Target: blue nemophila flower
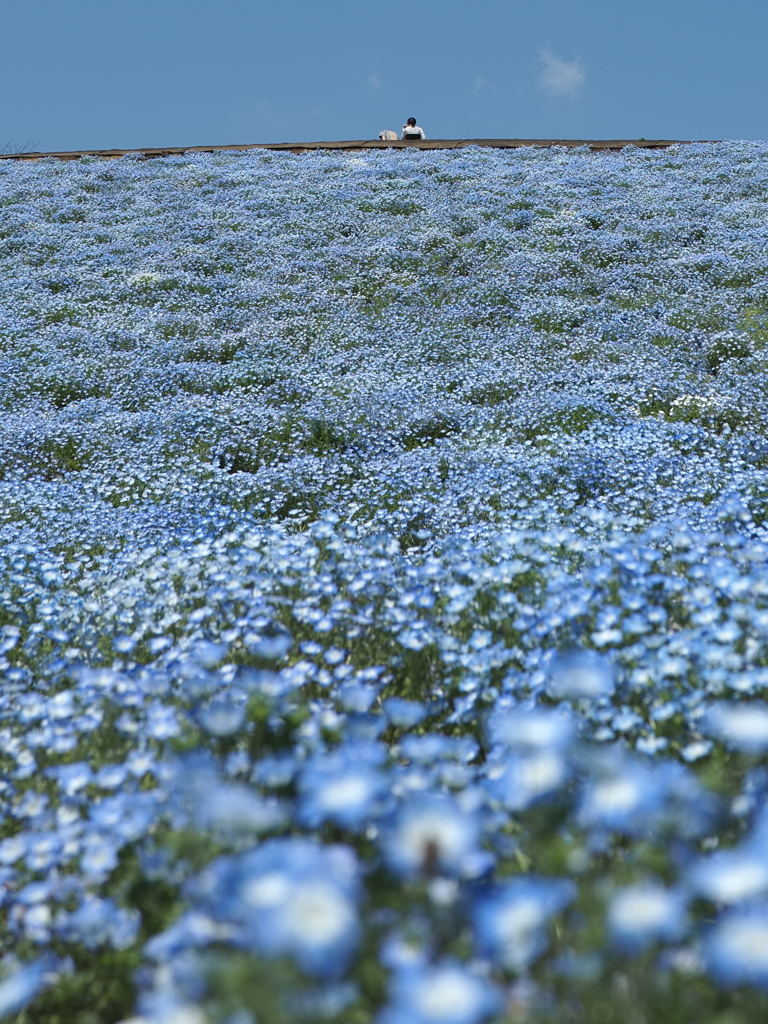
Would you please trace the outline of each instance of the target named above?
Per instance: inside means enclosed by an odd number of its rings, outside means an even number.
[[[604,757],[592,759],[594,776],[584,787],[576,818],[583,827],[620,831],[632,835],[651,832],[670,832],[687,837],[700,835],[712,820],[715,808],[713,799],[683,766],[671,763],[633,761],[617,753],[607,753]]]
[[[66,764],[48,770],[48,773],[57,779],[62,792],[67,796],[72,796],[79,793],[93,781],[93,771],[87,763],[79,762]]]
[[[647,880],[617,890],[611,898],[607,913],[607,923],[612,938],[622,947],[630,951],[638,951],[655,942],[664,941],[670,942],[680,939],[685,933],[687,925],[685,897],[681,892],[666,888],[654,880]]]
[[[206,946],[218,941],[226,941],[232,937],[233,931],[231,926],[216,921],[208,915],[196,910],[187,910],[170,927],[163,932],[153,936],[145,945],[145,952],[148,957],[161,963],[167,963],[187,950]]]
[[[513,750],[537,751],[542,750],[561,750],[568,747],[573,740],[575,731],[575,722],[559,711],[542,708],[520,708],[514,707],[510,709],[498,709],[489,719],[487,729],[490,740],[495,743],[503,744]]]
[[[222,661],[227,653],[228,647],[226,643],[219,642],[215,642],[208,640],[199,640],[194,645],[189,654],[189,661],[193,664],[203,667],[205,669],[213,669]]]
[[[89,820],[93,827],[106,834],[119,837],[123,842],[132,842],[147,833],[156,817],[159,795],[157,789],[146,792],[130,792],[118,793],[93,802],[89,808],[88,814]]]
[[[28,834],[20,833],[19,834],[0,840],[0,864],[5,865],[10,865],[15,863],[23,857],[29,849],[31,838]]]
[[[383,702],[384,713],[391,724],[404,728],[410,728],[418,724],[426,717],[427,711],[422,702],[410,701],[396,697],[390,697]]]
[[[352,744],[345,748],[309,759],[302,770],[299,782],[300,794],[299,817],[311,827],[316,827],[328,819],[349,828],[358,828],[367,820],[373,820],[375,809],[386,789],[387,777],[378,767],[382,753],[366,746]]]
[[[380,687],[369,683],[346,683],[339,687],[339,700],[344,710],[357,713],[365,713],[369,710],[376,700]]]
[[[408,920],[406,929],[394,931],[387,935],[381,945],[379,952],[379,960],[383,966],[395,972],[426,965],[432,956],[432,935],[429,922],[426,917],[417,916]]]
[[[83,840],[83,846],[80,861],[81,868],[86,876],[93,878],[102,878],[117,866],[119,848],[117,843],[110,837],[97,834],[87,834]]]
[[[596,825],[623,831],[645,830],[654,819],[664,811],[665,789],[662,778],[645,767],[617,760],[615,770],[602,774],[587,785],[580,808],[579,819],[584,826]]]
[[[103,789],[115,789],[122,785],[127,777],[128,771],[125,765],[103,765],[97,772],[95,778],[95,783]]]
[[[52,932],[53,917],[50,902],[54,894],[54,886],[48,882],[34,882],[25,886],[17,893],[15,905],[11,909],[8,922],[11,928],[38,944],[43,944],[50,940]]]
[[[768,747],[768,705],[756,702],[749,702],[732,704],[721,702],[711,706],[705,714],[702,725],[710,734],[720,739],[730,748],[753,754],[763,753]]]
[[[548,692],[555,698],[592,699],[610,696],[615,688],[615,684],[613,668],[606,658],[593,651],[581,651],[562,655],[554,660],[549,670]]]
[[[280,662],[289,651],[293,643],[293,639],[288,633],[279,632],[274,635],[266,635],[253,640],[249,645],[250,652],[260,659],[270,662]]]
[[[27,852],[23,862],[29,870],[36,872],[49,870],[58,863],[66,862],[75,854],[78,848],[79,830],[76,826],[69,831],[65,826],[57,831],[51,830],[44,830],[28,834]]]
[[[50,956],[45,956],[22,966],[11,967],[11,973],[0,979],[0,1018],[17,1014],[24,1009],[45,986],[53,981],[54,977],[49,977],[56,967],[56,960]]]
[[[227,699],[221,698],[210,701],[200,709],[197,716],[200,723],[205,730],[215,736],[221,737],[230,736],[237,732],[243,725],[245,718],[245,710],[243,706]]]
[[[157,740],[165,740],[179,735],[181,731],[181,726],[178,719],[178,711],[173,707],[156,702],[147,708],[146,734],[150,737]]]
[[[433,966],[421,965],[398,969],[392,979],[389,1003],[378,1019],[379,1024],[478,1024],[502,1009],[501,993],[488,979],[451,960],[444,960]]]
[[[568,781],[571,771],[568,754],[575,732],[574,722],[558,709],[513,707],[497,709],[489,719],[487,730],[490,740],[495,743],[490,752],[486,773],[488,791],[509,810],[523,810],[541,798],[561,791]]]
[[[566,758],[558,751],[542,750],[523,757],[514,757],[490,765],[488,769],[487,785],[489,793],[510,811],[521,811],[541,799],[561,791],[569,779],[570,769]]]
[[[25,818],[32,820],[39,817],[44,814],[48,804],[48,798],[46,794],[42,793],[37,793],[33,790],[29,790],[16,804],[15,811],[19,818]]]
[[[113,640],[113,646],[115,651],[120,654],[129,654],[135,649],[137,641],[130,636],[123,634],[116,636]]]
[[[548,946],[547,926],[554,915],[562,910],[574,899],[576,891],[574,884],[565,880],[526,877],[515,879],[503,885],[489,890],[476,899],[473,909],[473,917],[476,941],[480,952],[510,970],[523,972]]]
[[[138,778],[142,777],[152,771],[156,765],[156,755],[150,750],[138,748],[131,751],[125,761],[125,766],[129,773]]]
[[[706,967],[716,980],[726,986],[753,985],[768,990],[768,908],[760,903],[747,909],[730,911],[721,917],[705,936],[703,948]]]
[[[90,949],[96,949],[103,946],[109,946],[116,949],[124,949],[132,945],[136,940],[140,925],[140,916],[138,911],[118,906],[112,899],[86,895],[76,910],[60,912],[57,928],[61,935]]]
[[[479,864],[484,863],[479,845],[480,825],[477,813],[463,809],[454,799],[445,796],[424,795],[411,798],[403,803],[387,826],[382,839],[382,846],[386,863],[396,874],[412,878],[420,874],[475,877]]]
[[[200,771],[189,784],[183,787],[185,798],[185,809],[196,826],[204,830],[209,830],[224,839],[232,839],[267,832],[280,826],[286,819],[286,809],[273,798],[266,798],[243,783],[221,781]]]
[[[281,788],[291,784],[299,768],[299,760],[293,751],[283,754],[265,757],[261,758],[254,766],[251,776],[254,782],[267,788]]]
[[[450,737],[435,733],[426,733],[419,735],[407,735],[400,741],[400,750],[404,756],[418,763],[430,764],[441,759],[455,759],[466,763],[476,756],[479,748],[475,740],[470,737]]]
[[[324,847],[307,839],[270,839],[252,853],[212,862],[197,885],[213,919],[234,926],[233,940],[267,956],[292,956],[306,972],[319,975],[336,975],[344,971],[355,951],[360,931],[357,905],[359,897],[359,868],[355,854],[350,848],[341,846]]]
[[[703,740],[696,740],[684,746],[680,752],[681,758],[687,763],[692,763],[708,755],[712,750],[714,745],[711,741]],[[639,742],[637,746],[640,750]]]
[[[722,904],[737,904],[760,896],[768,892],[768,863],[761,845],[754,843],[746,843],[739,848],[720,851],[703,858],[694,865],[688,874],[688,882],[698,894],[715,903]]]

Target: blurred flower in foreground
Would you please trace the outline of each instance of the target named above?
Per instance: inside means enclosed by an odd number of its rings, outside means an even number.
[[[371,813],[373,805],[384,792],[386,777],[375,767],[380,758],[375,747],[372,753],[359,745],[351,746],[347,749],[343,748],[328,755],[319,755],[309,760],[301,775],[300,786],[302,796],[300,817],[313,828],[329,818],[345,827],[355,828],[362,824]]]
[[[617,890],[608,907],[607,921],[610,933],[620,946],[630,951],[639,950],[657,941],[673,941],[682,937],[686,929],[685,902],[681,894],[652,881],[646,881]]]
[[[42,990],[46,983],[46,976],[53,968],[53,958],[45,957],[21,967],[11,974],[0,981],[0,1018],[16,1014],[29,1004],[34,997]]]
[[[735,911],[726,915],[712,928],[704,943],[704,954],[707,968],[717,981],[725,985],[753,984],[764,989],[768,989],[768,906],[762,904],[743,911]]]
[[[704,716],[703,727],[708,733],[720,739],[729,747],[750,754],[759,754],[768,749],[768,706],[762,703],[752,702],[737,704],[728,704],[723,702],[712,705]]]
[[[207,903],[213,919],[235,925],[235,940],[266,956],[292,956],[303,969],[312,974],[339,974],[344,970],[356,947],[360,930],[357,909],[359,883],[357,859],[353,851],[345,846],[324,847],[308,839],[272,839],[253,852],[234,858],[221,858],[210,865],[199,879],[196,887]]]
[[[524,810],[539,799],[557,793],[568,780],[569,770],[565,760],[558,752],[545,750],[528,757],[511,758],[504,766],[494,766],[489,773],[488,786],[489,792],[508,809],[514,811]]]
[[[734,904],[755,897],[768,891],[768,862],[763,851],[745,846],[740,849],[721,851],[697,863],[689,875],[689,880],[697,892],[714,903]]]
[[[60,923],[60,930],[65,937],[90,949],[108,946],[118,950],[127,948],[136,941],[141,923],[139,912],[131,908],[120,907],[111,898],[103,899],[89,894],[74,911],[63,914]]]
[[[528,967],[547,947],[546,925],[552,917],[572,901],[576,892],[574,884],[566,880],[526,877],[514,879],[504,886],[484,894],[476,903],[473,914],[478,947],[482,954],[488,956],[510,970],[521,971]]]
[[[397,972],[393,978],[391,1002],[381,1015],[378,1024],[476,1024],[491,1015],[500,1011],[502,1003],[498,990],[487,980],[455,962],[446,960],[432,967],[417,966]]]
[[[615,685],[612,667],[607,659],[593,651],[580,651],[559,656],[553,663],[550,669],[549,692],[554,698],[592,699],[608,696],[614,691]]]
[[[478,847],[479,823],[476,815],[463,810],[456,801],[443,796],[420,796],[403,805],[384,837],[384,856],[389,866],[395,873],[405,877],[414,877],[420,873],[429,874],[462,875],[473,877],[477,875],[477,867],[483,858],[483,852]]]
[[[225,737],[233,735],[242,727],[245,719],[245,712],[244,708],[227,699],[215,699],[198,711],[198,719],[202,727],[211,734],[218,737]]]
[[[670,832],[687,838],[701,834],[712,820],[714,804],[711,794],[707,793],[692,773],[680,764],[634,761],[615,751],[606,751],[604,755],[591,758],[596,770],[595,776],[585,787],[578,812],[579,823],[584,827],[613,830],[635,835],[649,830]]]
[[[537,707],[532,709],[522,708],[514,708],[496,711],[489,720],[487,731],[491,742],[528,751],[549,750],[560,750],[568,746],[573,740],[575,729],[574,722],[560,711]]]
[[[403,699],[398,697],[390,697],[383,702],[384,712],[389,722],[398,727],[409,728],[421,722],[426,716],[426,709],[422,703]]]

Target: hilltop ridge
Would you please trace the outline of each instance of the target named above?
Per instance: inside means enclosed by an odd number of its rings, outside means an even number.
[[[139,154],[149,157],[180,155],[190,152],[203,153],[265,149],[298,153],[317,150],[336,150],[347,151],[381,149],[415,149],[426,150],[455,149],[476,146],[484,148],[509,149],[528,147],[550,148],[559,146],[569,148],[586,147],[595,151],[619,151],[629,146],[648,149],[663,149],[673,145],[711,142],[717,140],[666,140],[626,139],[620,140],[518,139],[440,139],[413,141],[349,140],[288,143],[263,143],[169,147],[146,147],[133,149],[85,150],[0,154],[0,159],[33,160],[48,158],[71,160],[88,156],[115,158],[131,154]]]

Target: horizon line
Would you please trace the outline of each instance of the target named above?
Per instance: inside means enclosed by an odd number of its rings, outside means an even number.
[[[89,157],[114,159],[129,155],[138,155],[147,158],[177,155],[260,149],[298,153],[322,150],[339,151],[355,151],[375,149],[397,149],[446,150],[472,147],[507,149],[531,147],[551,148],[555,147],[574,148],[587,148],[596,152],[609,151],[618,152],[630,146],[647,149],[662,149],[677,145],[699,145],[710,144],[724,140],[682,140],[610,139],[606,140],[564,139],[441,139],[412,141],[398,140],[348,140],[299,143],[256,143],[203,146],[151,147],[100,150],[92,149],[66,151],[1,153],[0,160],[36,160],[47,159],[73,160]]]

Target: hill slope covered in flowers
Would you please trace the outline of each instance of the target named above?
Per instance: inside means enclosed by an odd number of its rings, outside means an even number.
[[[262,1024],[322,1020],[359,1024],[479,1024],[484,1021],[614,1024],[746,1024],[768,1013],[768,529],[768,147],[736,142],[607,155],[555,150],[220,155],[0,165],[0,1012],[27,1024],[110,1024],[137,1013],[150,1024]]]

